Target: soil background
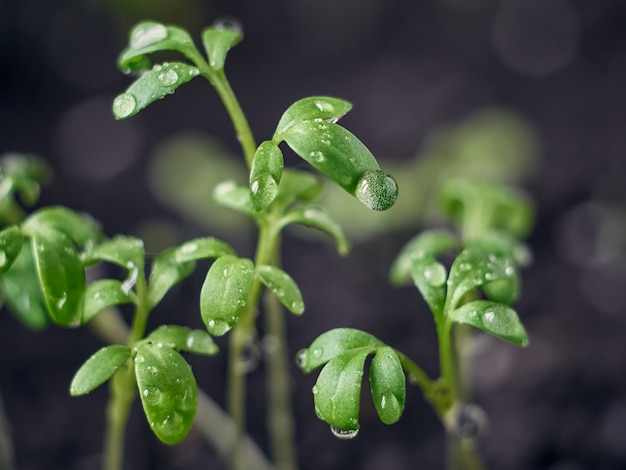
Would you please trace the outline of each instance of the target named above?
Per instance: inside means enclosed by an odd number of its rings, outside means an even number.
[[[296,99],[317,93],[342,97],[356,105],[343,122],[377,154],[396,163],[413,158],[433,130],[458,121],[480,108],[499,106],[519,114],[534,127],[541,143],[539,168],[523,185],[537,205],[537,224],[528,242],[535,262],[524,273],[524,293],[517,307],[532,343],[524,350],[482,336],[475,354],[475,400],[491,417],[482,452],[490,469],[626,469],[626,71],[626,3],[619,0],[409,0],[139,1],[86,1],[6,0],[0,3],[0,151],[38,154],[52,165],[56,178],[42,193],[41,205],[61,204],[93,214],[108,234],[139,233],[144,226],[173,227],[186,238],[202,235],[206,230],[157,201],[145,173],[156,149],[168,138],[187,131],[214,137],[233,154],[239,151],[229,121],[212,89],[198,80],[129,121],[114,122],[110,103],[131,82],[114,65],[134,23],[145,18],[183,25],[197,38],[202,28],[220,18],[234,19],[244,26],[245,38],[229,55],[226,71],[259,139],[268,138],[283,110]],[[69,398],[68,387],[75,370],[102,344],[87,329],[66,330],[53,326],[42,332],[29,331],[6,311],[0,313],[0,391],[13,442],[16,467],[21,470],[82,470],[99,468],[106,386],[82,398]],[[409,354],[434,375],[438,372],[433,322],[415,290],[390,288],[386,273],[396,253],[416,231],[407,229],[356,243],[350,256],[341,258],[329,246],[286,236],[284,266],[301,284],[308,310],[302,318],[289,318],[292,355],[322,332],[337,326],[362,327]],[[358,438],[338,441],[314,414],[311,391],[316,376],[303,376],[293,365],[293,388],[301,469],[443,469],[444,433],[417,389],[410,386],[405,415],[395,426],[382,425],[365,399]],[[137,406],[128,427],[127,470],[224,468],[217,455],[194,431],[180,446],[168,447],[155,440]],[[201,326],[195,300],[202,279],[192,279],[175,291],[152,320]],[[225,352],[213,359],[191,360],[199,383],[217,402],[224,403]],[[250,374],[250,433],[265,447],[262,364]],[[250,254],[253,248],[246,236],[237,238],[237,250]]]

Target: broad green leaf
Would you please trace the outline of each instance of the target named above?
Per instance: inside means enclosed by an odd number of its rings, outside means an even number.
[[[323,96],[315,96],[301,99],[292,104],[283,114],[277,126],[273,140],[277,142],[284,140],[283,133],[287,131],[291,126],[298,122],[305,121],[312,121],[317,119],[326,121],[335,122],[352,109],[352,104],[344,100],[336,98]]]
[[[511,258],[500,253],[495,253],[477,246],[470,246],[462,251],[452,264],[448,278],[448,284],[447,301],[450,309],[454,309],[467,293],[495,281],[512,279],[516,274],[515,264]]]
[[[216,186],[213,193],[213,199],[220,205],[252,217],[256,217],[256,212],[253,208],[250,198],[250,189],[247,187],[237,185],[234,181],[226,181]]]
[[[159,439],[168,444],[175,444],[181,441],[188,433],[192,425],[197,407],[198,395],[196,382],[190,367],[181,355],[173,349],[164,345],[155,344],[148,341],[142,341],[136,345],[135,368],[138,390],[147,420],[150,426]]]
[[[446,295],[446,282],[447,274],[444,265],[427,256],[422,258],[417,258],[413,260],[410,273],[414,283],[427,303],[430,309],[436,317],[442,314],[444,307]]]
[[[148,285],[148,303],[151,309],[157,305],[172,287],[192,273],[196,263],[192,261],[182,262],[177,259],[179,252],[179,248],[170,248],[159,253],[154,259]]]
[[[223,70],[227,54],[230,49],[241,41],[243,37],[242,33],[236,29],[222,26],[207,27],[202,34],[202,39],[209,61],[211,68],[215,71],[219,71]]]
[[[118,235],[95,246],[83,253],[82,258],[85,265],[91,265],[101,261],[105,261],[129,269],[144,265],[145,253],[143,241],[135,237]]]
[[[526,332],[515,311],[507,305],[495,302],[483,300],[477,300],[466,304],[456,309],[449,314],[450,321],[468,324],[504,340],[519,346],[527,346],[529,343]]]
[[[118,59],[118,65],[121,70],[126,71],[142,71],[150,68],[150,62],[145,55],[160,51],[176,51],[193,60],[199,54],[189,34],[183,29],[178,27],[150,21],[139,22],[131,31],[129,39],[129,46],[123,51]]]
[[[301,350],[297,356],[297,362],[300,368],[307,373],[331,360],[335,357],[354,350],[364,349],[372,353],[379,347],[386,345],[370,334],[360,330],[351,328],[337,328],[328,331],[317,337],[308,348]]]
[[[331,236],[337,245],[337,249],[340,254],[344,255],[348,253],[350,249],[350,244],[348,240],[345,236],[341,228],[329,215],[326,209],[322,206],[306,204],[302,204],[295,207],[284,215],[280,222],[280,226],[284,227],[290,224],[300,224],[320,230]]]
[[[214,258],[229,254],[235,254],[234,250],[226,243],[218,239],[211,237],[203,237],[187,241],[175,249],[175,258],[178,263],[183,263],[191,261],[196,261],[201,259]]]
[[[97,241],[101,236],[98,223],[88,215],[84,214],[79,214],[69,209],[59,206],[54,206],[41,209],[31,214],[24,222],[22,226],[22,230],[25,235],[30,236],[38,231],[42,228],[53,229],[63,233],[71,239],[76,245],[86,246]]]
[[[224,334],[234,326],[245,307],[254,276],[254,267],[251,260],[237,257],[230,255],[225,255],[215,261],[208,272],[201,290],[200,305],[201,314],[209,332],[216,337]]]
[[[10,311],[22,322],[30,328],[41,329],[48,325],[49,321],[44,298],[40,287],[35,263],[29,241],[24,243],[21,251],[9,270],[0,277],[0,284],[3,296],[6,300]]]
[[[156,65],[150,70],[144,73],[127,89],[125,93],[118,95],[113,102],[113,113],[117,119],[124,119],[134,115],[150,104],[172,93],[180,86],[188,82],[195,77],[199,75],[199,70],[195,67],[184,63],[176,62],[164,62],[166,63]]]
[[[80,323],[83,310],[85,287],[85,275],[83,266],[72,240],[62,232],[41,225],[31,237],[33,255],[41,288],[49,314],[54,321],[63,326],[74,326]]]
[[[398,195],[398,189],[395,180],[389,175],[381,170],[376,160],[366,146],[351,133],[335,123],[321,120],[295,122],[281,135],[294,152],[349,193],[357,198],[367,207],[375,211],[385,210],[394,205]]]
[[[11,266],[22,250],[24,239],[20,230],[17,226],[12,226],[0,231],[0,274],[6,272]]]
[[[147,340],[158,345],[159,343],[177,350],[191,353],[207,355],[213,355],[217,354],[219,350],[212,338],[206,331],[174,325],[163,325],[148,335]]]
[[[284,164],[282,152],[276,144],[271,141],[264,141],[257,149],[253,159],[249,180],[252,205],[256,211],[260,211],[267,207],[276,197],[278,193],[278,189],[282,176]]]
[[[90,357],[80,368],[76,373],[70,385],[70,394],[73,396],[83,395],[88,393],[111,378],[118,369],[123,366],[131,355],[130,347],[121,345],[110,345],[102,348]]]
[[[343,353],[335,357],[326,364],[319,375],[313,390],[316,416],[343,432],[359,430],[358,416],[359,412],[361,384],[365,359],[372,351],[367,348],[360,348]]]
[[[260,265],[255,267],[255,272],[264,285],[269,288],[272,292],[289,311],[298,315],[304,313],[304,304],[300,290],[294,280],[284,271],[278,267],[267,265]]]
[[[454,235],[446,231],[440,230],[432,230],[421,233],[409,241],[402,249],[394,261],[390,271],[390,280],[395,285],[400,285],[406,283],[411,276],[411,271],[414,260],[426,258],[434,260],[439,254],[457,247],[458,243]]]
[[[121,281],[114,279],[101,279],[87,285],[85,293],[85,303],[81,323],[85,323],[91,320],[97,314],[103,310],[121,304],[133,303],[133,298],[124,287]]]
[[[370,366],[370,386],[373,400],[380,419],[386,424],[391,424],[399,420],[403,412],[406,399],[406,394],[405,375],[400,360],[392,347],[384,346],[377,349]]]

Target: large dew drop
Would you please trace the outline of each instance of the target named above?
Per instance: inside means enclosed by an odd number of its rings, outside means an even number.
[[[136,108],[137,104],[135,97],[131,94],[127,93],[124,93],[117,96],[114,101],[113,106],[113,112],[116,118],[121,119],[125,118],[133,114]]]
[[[330,427],[331,431],[336,438],[347,440],[352,439],[357,436],[359,429],[349,430],[342,429],[331,425]]]
[[[162,40],[166,38],[168,34],[166,27],[162,24],[158,23],[145,23],[135,28],[131,35],[130,42],[130,47],[134,49],[140,49]]]
[[[179,78],[178,74],[175,70],[171,69],[165,72],[161,73],[158,75],[158,79],[161,83],[162,85],[167,86],[172,86],[176,84]]]
[[[381,211],[388,209],[395,204],[398,194],[398,189],[395,180],[389,175],[381,170],[371,170],[364,173],[357,184],[355,195],[365,206],[372,210]]]

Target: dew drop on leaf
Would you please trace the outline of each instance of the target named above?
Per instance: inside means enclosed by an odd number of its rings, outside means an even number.
[[[331,425],[330,428],[334,436],[340,439],[344,439],[347,440],[352,439],[357,436],[359,429],[349,430],[342,429]]]
[[[307,351],[306,349],[302,349],[297,353],[296,358],[296,362],[299,367],[303,368],[306,366],[307,358]]]
[[[355,195],[365,206],[372,210],[379,211],[386,210],[393,206],[396,201],[398,194],[398,189],[395,180],[389,175],[381,170],[370,170],[363,173],[357,184]]]
[[[178,74],[175,70],[171,69],[168,70],[158,75],[158,80],[165,86],[172,86],[176,84],[179,78]]]
[[[134,49],[140,49],[147,46],[162,40],[166,38],[168,34],[166,27],[160,23],[147,23],[134,29],[130,41],[130,47]]]
[[[315,358],[319,358],[322,356],[323,350],[322,348],[315,348],[312,352],[312,353]]]
[[[222,320],[218,320],[212,319],[207,323],[209,333],[215,336],[220,336],[225,334],[232,326],[227,322]]]
[[[2,267],[6,264],[7,260],[7,256],[5,252],[1,250],[0,251],[0,267]]]
[[[116,117],[120,119],[130,116],[135,110],[137,105],[137,101],[133,95],[129,93],[124,93],[117,96],[114,101],[113,106],[113,112]]]
[[[317,151],[312,151],[309,153],[309,157],[312,162],[320,163],[324,161],[325,158],[323,152],[316,150]]]
[[[425,278],[431,285],[436,287],[440,286],[444,284],[446,280],[446,273],[445,269],[440,263],[434,263],[425,269],[423,273]]]

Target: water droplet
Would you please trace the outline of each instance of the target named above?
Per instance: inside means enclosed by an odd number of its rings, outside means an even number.
[[[315,102],[316,107],[322,112],[330,113],[334,112],[334,107],[331,103],[324,101],[319,100]]]
[[[143,363],[145,360],[144,356],[140,355],[137,355],[135,359],[135,362],[138,363]]]
[[[319,359],[322,356],[323,352],[323,348],[320,347],[313,349],[312,353],[314,357]]]
[[[312,392],[314,396],[315,395],[319,393],[319,387],[316,385],[315,384],[312,388]]]
[[[148,389],[144,389],[143,392],[142,391],[144,397],[147,397],[149,395],[149,391]]]
[[[59,310],[61,310],[65,304],[67,300],[67,297],[65,293],[64,295],[57,300],[56,305]]]
[[[140,49],[162,40],[166,38],[168,34],[166,27],[160,23],[145,23],[133,30],[130,40],[130,47],[134,49]]]
[[[230,18],[224,18],[216,20],[213,24],[213,28],[220,30],[226,29],[235,31],[243,35],[243,29],[242,24],[238,21],[234,19]]]
[[[222,320],[217,320],[213,319],[208,322],[207,326],[209,333],[215,336],[219,336],[223,335],[231,329],[231,325],[227,322]]]
[[[312,151],[309,153],[309,157],[312,162],[319,163],[323,162],[325,158],[323,152],[316,150],[317,151]]]
[[[492,281],[496,279],[496,274],[492,272],[486,272],[484,277],[486,281]]]
[[[148,366],[147,369],[151,374],[156,374],[158,371],[158,369],[154,366]]]
[[[259,187],[259,181],[257,180],[255,180],[251,183],[250,188],[251,192],[256,195],[258,193]]]
[[[306,366],[307,362],[308,354],[307,349],[302,349],[297,353],[296,358],[296,363],[300,368],[304,368]]]
[[[6,264],[7,260],[7,256],[5,252],[1,250],[0,251],[0,267],[2,267]]]
[[[172,86],[176,84],[179,78],[178,74],[175,70],[171,69],[170,69],[165,72],[158,75],[158,79],[161,83],[162,85],[167,86]]]
[[[380,211],[388,209],[394,205],[398,195],[398,189],[395,180],[388,174],[380,170],[371,170],[364,173],[357,184],[355,195],[364,205],[373,210]]]
[[[137,102],[135,97],[131,94],[127,93],[124,93],[117,96],[114,101],[113,106],[113,113],[118,119],[122,119],[127,117],[131,115],[135,110],[137,106]]]
[[[198,245],[195,243],[186,243],[181,247],[181,251],[186,254],[194,253],[198,249]]]
[[[471,269],[471,264],[466,262],[464,262],[459,265],[459,270],[462,271],[467,271]]]
[[[386,403],[387,402],[386,395],[383,395],[381,399],[380,405],[381,409],[385,409]]]
[[[508,276],[512,276],[515,272],[515,271],[514,267],[509,265],[505,269],[505,274]]]
[[[331,140],[327,138],[322,138],[321,140],[320,138],[320,143],[321,143],[325,145],[330,146],[331,144]]]
[[[190,76],[196,76],[200,74],[199,69],[194,67],[195,68],[190,68],[188,72]]]
[[[424,276],[427,281],[433,286],[438,287],[444,284],[446,280],[446,271],[444,266],[438,263],[434,263],[424,270]]]
[[[302,301],[298,300],[292,302],[290,307],[292,312],[300,314],[301,313],[304,311],[304,304]]]
[[[352,439],[357,436],[359,429],[347,430],[336,427],[331,425],[330,427],[332,432],[334,436],[340,439],[346,439],[344,440]]]

